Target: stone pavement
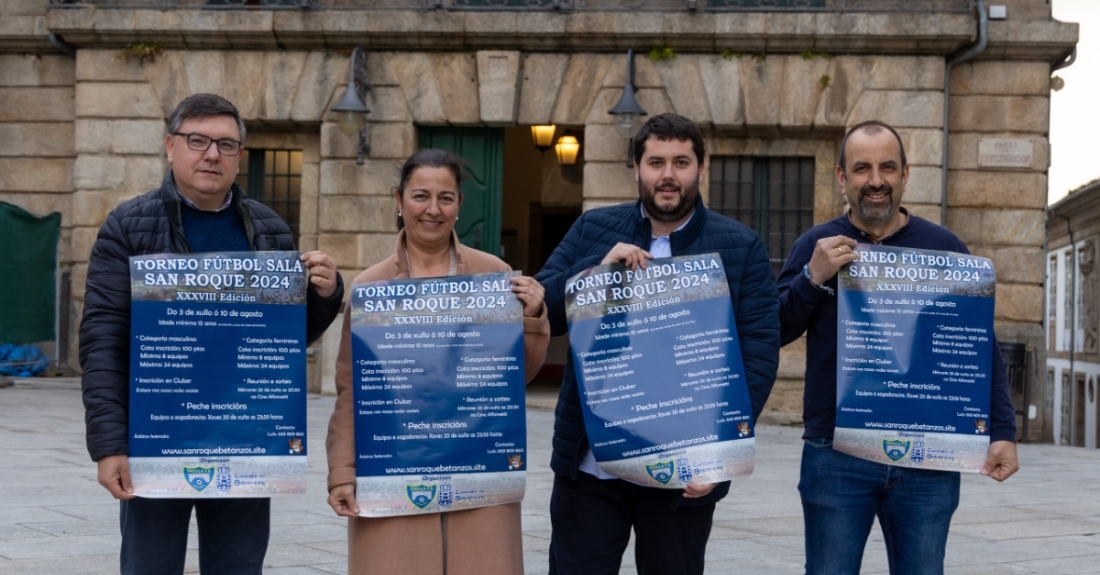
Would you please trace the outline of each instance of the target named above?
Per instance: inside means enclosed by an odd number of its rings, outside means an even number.
[[[51,575],[117,573],[119,541],[117,504],[95,481],[95,468],[86,455],[79,383],[74,379],[26,379],[0,391],[0,442],[8,454],[0,473],[0,573]],[[1020,449],[1023,470],[1003,485],[972,475],[964,476],[962,503],[955,517],[947,553],[948,574],[1018,573],[1063,574],[1100,572],[1100,451],[1025,444]],[[796,489],[800,448],[799,429],[762,425],[757,431],[759,460],[753,476],[736,482],[733,493],[719,505],[707,556],[708,573],[799,574],[803,563],[801,510]],[[266,575],[345,573],[346,533],[344,520],[336,518],[325,503],[324,435],[333,397],[309,396],[310,489],[308,496],[275,500]],[[546,573],[550,528],[548,505],[552,476],[548,468],[552,411],[529,408],[530,466],[523,518],[526,573]],[[885,549],[876,527],[866,549],[863,573],[886,573]],[[636,574],[631,550],[627,552],[621,574]],[[186,571],[198,572],[193,536]],[[550,397],[533,397],[532,404],[547,405]]]

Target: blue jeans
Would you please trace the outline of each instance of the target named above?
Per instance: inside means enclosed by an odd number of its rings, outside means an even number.
[[[891,575],[942,575],[945,552],[951,518],[959,503],[960,475],[956,472],[915,469],[885,465],[861,459],[833,450],[831,439],[811,438],[804,441],[799,488],[804,512],[807,575],[853,575],[859,573],[864,549],[876,514],[883,531]]]
[[[270,498],[202,499],[154,499],[140,498],[120,501],[120,519],[122,540],[120,572],[124,575],[180,575],[184,572],[187,541],[191,514],[195,510],[198,527],[199,569],[202,575],[260,575],[269,540],[270,518]]]

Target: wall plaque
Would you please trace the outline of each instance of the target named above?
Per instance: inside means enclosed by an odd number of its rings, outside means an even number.
[[[1033,167],[1034,153],[1033,139],[1028,138],[979,138],[978,155],[978,164],[980,168],[998,167],[1003,168],[1029,168]]]

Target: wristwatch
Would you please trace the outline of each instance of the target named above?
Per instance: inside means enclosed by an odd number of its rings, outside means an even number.
[[[812,286],[819,291],[823,291],[830,295],[835,295],[835,291],[831,288],[825,285],[815,282],[809,270],[808,263],[803,266],[803,274]]]

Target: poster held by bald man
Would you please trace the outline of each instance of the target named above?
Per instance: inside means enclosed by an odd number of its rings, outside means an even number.
[[[837,218],[810,229],[794,243],[778,279],[781,308],[781,338],[784,346],[806,335],[806,368],[803,416],[805,430],[799,490],[804,512],[807,574],[859,574],[865,545],[876,516],[883,527],[891,575],[942,574],[950,521],[959,501],[960,477],[957,471],[915,469],[860,459],[833,448],[837,403],[837,278],[839,270],[861,257],[855,252],[858,243],[969,254],[965,245],[953,232],[910,213],[901,204],[910,173],[901,139],[893,128],[880,121],[868,121],[852,127],[843,139],[836,175],[849,210]],[[989,450],[980,472],[1002,482],[1018,470],[1015,442],[1015,420],[1004,363],[999,354],[993,353],[991,372]]]

